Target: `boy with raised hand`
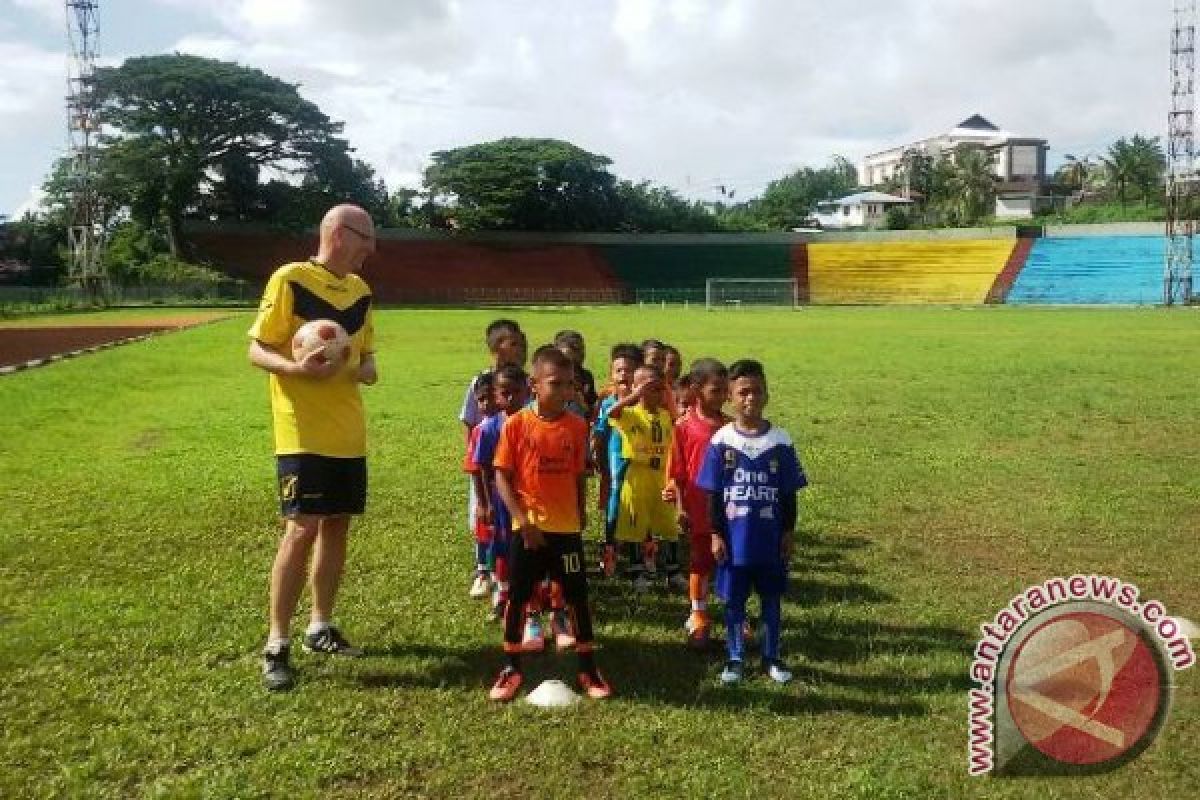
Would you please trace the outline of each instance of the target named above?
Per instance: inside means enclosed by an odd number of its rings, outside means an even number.
[[[710,623],[707,607],[709,581],[715,570],[712,548],[713,529],[707,493],[696,483],[711,440],[730,420],[722,411],[729,397],[728,370],[721,362],[711,358],[702,358],[693,363],[690,372],[680,380],[687,380],[688,395],[693,401],[675,423],[675,434],[668,469],[669,486],[663,497],[676,504],[680,529],[689,537],[690,551],[688,586],[690,613],[685,624],[689,644],[702,647],[709,641]]]
[[[629,576],[637,589],[649,588],[648,574],[656,571],[655,554],[661,541],[663,560],[669,588],[686,591],[688,582],[680,573],[677,527],[674,510],[663,498],[666,481],[667,461],[673,438],[673,418],[664,406],[664,378],[661,368],[644,363],[634,372],[632,392],[616,402],[608,412],[611,427],[621,434],[624,458],[628,462],[620,492],[615,537],[625,556]]]
[[[482,376],[506,365],[524,366],[525,360],[526,339],[517,322],[510,319],[502,318],[491,321],[485,330],[485,340],[493,361],[489,368],[473,376],[467,388],[458,419],[464,424],[467,437],[484,419],[477,399],[476,386]],[[472,478],[468,483],[468,527],[472,535],[472,542],[476,541],[477,503],[475,482]],[[477,567],[469,591],[470,597],[485,597],[489,589],[485,574],[482,580]]]
[[[786,588],[797,514],[797,492],[808,484],[790,436],[762,416],[768,400],[767,378],[761,362],[743,359],[731,365],[728,374],[734,419],[713,436],[696,483],[709,494],[710,512],[714,528],[712,551],[717,564],[717,590],[726,604],[727,652],[729,658],[719,678],[726,686],[740,682],[744,673],[744,649],[743,628],[747,600],[752,589],[759,594],[762,612],[761,650],[764,672],[777,683],[787,683],[793,676],[780,659],[781,600]]]
[[[607,578],[613,576],[616,563],[616,545],[615,532],[619,511],[619,498],[627,463],[622,454],[623,449],[621,435],[610,426],[608,412],[617,401],[628,394],[632,387],[633,373],[643,362],[643,354],[639,346],[631,343],[614,345],[610,352],[610,376],[605,396],[601,399],[592,432],[591,449],[593,462],[600,477],[598,496],[598,507],[605,515],[605,542],[602,569]]]
[[[504,702],[514,699],[523,681],[521,669],[521,631],[525,607],[537,583],[548,575],[560,580],[576,636],[575,647],[578,658],[578,678],[581,690],[594,699],[607,698],[612,691],[594,664],[592,624],[583,559],[582,530],[586,521],[585,501],[587,422],[565,409],[574,387],[574,365],[568,357],[549,344],[534,353],[531,380],[535,401],[505,421],[494,457],[498,491],[513,519],[513,535],[510,548],[511,588],[504,619],[504,650],[507,662],[488,694],[491,699]]]

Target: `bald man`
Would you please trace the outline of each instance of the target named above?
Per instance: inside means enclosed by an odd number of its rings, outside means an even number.
[[[308,576],[312,597],[311,617],[302,645],[306,652],[348,656],[361,655],[332,623],[334,602],[343,572],[351,517],[364,512],[367,490],[365,416],[358,384],[373,384],[378,380],[373,349],[372,298],[367,284],[356,274],[375,249],[375,232],[370,215],[355,205],[339,205],[328,211],[321,222],[318,253],[306,261],[286,264],[274,272],[266,287],[250,336],[249,357],[252,364],[268,372],[280,503],[286,526],[270,573],[270,629],[262,664],[264,685],[274,692],[292,687],[296,677],[290,662],[290,624]],[[315,319],[333,319],[340,323],[352,339],[352,356],[338,367],[324,360],[318,351],[298,362],[291,358],[291,339],[302,324]]]

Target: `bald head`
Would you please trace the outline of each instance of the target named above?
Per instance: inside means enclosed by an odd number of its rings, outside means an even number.
[[[319,233],[320,238],[318,259],[334,272],[341,274],[357,271],[367,256],[374,252],[375,246],[374,224],[369,214],[361,207],[351,204],[339,204],[326,212],[320,224]]]

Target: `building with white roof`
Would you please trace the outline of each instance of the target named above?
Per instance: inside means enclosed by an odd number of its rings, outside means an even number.
[[[823,229],[865,228],[884,228],[888,208],[911,204],[912,200],[876,191],[868,191],[850,195],[839,199],[818,203],[815,218]]]
[[[946,133],[867,155],[862,164],[860,175],[864,186],[880,186],[904,173],[903,166],[906,152],[916,151],[935,158],[966,148],[980,148],[991,155],[997,179],[996,217],[1021,218],[1031,216],[1046,179],[1047,139],[1020,137],[1001,129],[976,113]]]

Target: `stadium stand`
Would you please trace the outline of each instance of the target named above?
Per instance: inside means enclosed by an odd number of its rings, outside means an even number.
[[[1014,249],[1015,240],[1008,238],[975,240],[852,242],[811,243],[807,246],[810,301],[815,304],[983,304]]]
[[[1082,237],[1045,238],[1037,240],[1025,267],[1015,281],[1007,299],[1009,304],[1153,304],[1161,301],[1165,242],[1163,236],[1092,236]]]
[[[695,237],[695,243],[662,244],[650,243],[625,243],[602,246],[600,250],[620,280],[630,288],[704,288],[707,278],[772,278],[791,279],[793,275],[792,246],[786,243],[715,243],[706,243],[703,237]]]

